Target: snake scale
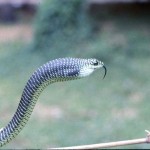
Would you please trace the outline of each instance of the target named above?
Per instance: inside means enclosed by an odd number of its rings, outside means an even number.
[[[106,70],[105,71],[104,78],[105,76],[107,71],[105,65],[104,67],[104,63],[98,60],[93,58],[89,59],[69,58],[60,58],[48,62],[37,69],[32,75],[28,81],[24,89],[17,109],[14,115],[11,120],[4,128],[0,129],[0,147],[1,147],[17,136],[18,134],[26,124],[32,112],[38,98],[40,94],[46,86],[52,83],[56,82],[72,80],[81,78],[89,75],[95,70],[102,67]]]

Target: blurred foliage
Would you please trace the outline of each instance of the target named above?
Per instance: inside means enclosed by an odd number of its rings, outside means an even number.
[[[148,26],[143,26],[142,23],[143,22],[149,23],[148,19],[149,15],[142,17],[137,15],[129,14],[123,15],[125,14],[109,14],[107,10],[102,9],[101,13],[91,15],[86,7],[85,0],[45,0],[41,5],[37,14],[35,21],[35,29],[34,40],[33,44],[32,49],[35,52],[41,53],[45,58],[49,59],[53,59],[57,57],[94,57],[109,61],[112,60],[116,61],[116,57],[119,55],[123,63],[128,59],[135,57],[144,57],[150,55],[149,46],[149,33],[145,33],[145,28],[148,28]],[[107,20],[111,20],[111,24],[107,23]],[[137,24],[135,27],[135,23]],[[129,17],[127,16],[132,15]]]
[[[104,62],[108,70],[106,78],[101,81],[102,74],[102,70],[93,74],[87,78],[70,82],[64,82],[52,85],[43,91],[30,119],[28,123],[21,133],[11,142],[3,148],[9,149],[12,148],[43,148],[76,145],[115,141],[145,137],[144,129],[149,129],[150,120],[149,117],[149,111],[150,105],[149,101],[150,93],[150,82],[149,78],[150,72],[150,61],[149,57],[150,53],[150,23],[149,14],[145,15],[129,14],[121,14],[117,12],[115,15],[108,13],[97,18],[97,35],[94,39],[91,34],[92,23],[87,24],[88,19],[81,7],[84,8],[78,0],[47,0],[40,8],[36,21],[35,39],[32,53],[26,46],[29,43],[16,41],[12,44],[9,40],[4,44],[0,43],[0,65],[0,77],[1,81],[0,90],[1,105],[0,106],[1,128],[9,121],[16,109],[24,86],[29,77],[36,68],[46,62],[54,58],[70,56],[71,57],[96,57]],[[126,147],[136,149],[149,148],[148,144],[141,144]],[[59,13],[59,9],[65,8],[62,13]],[[73,13],[67,13],[68,11],[72,12],[78,8],[78,10]],[[45,57],[40,57],[42,53]],[[66,1],[65,5],[61,3]],[[79,19],[82,17],[86,19]],[[73,16],[69,17],[68,14]],[[59,6],[59,8],[53,6]]]
[[[87,12],[84,4],[85,0],[60,0],[47,0],[42,3],[42,4],[39,9],[39,11],[36,18],[35,25],[35,39],[33,49],[34,47],[34,51],[42,51],[42,53],[46,52],[46,55],[50,52],[51,55],[55,54],[57,50],[58,51],[62,54],[65,52],[69,53],[69,49],[71,49],[76,46],[84,40],[88,38],[89,38],[91,32],[92,26],[89,21]]]

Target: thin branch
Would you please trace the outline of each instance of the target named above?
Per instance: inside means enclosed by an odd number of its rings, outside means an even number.
[[[50,148],[53,149],[59,149],[57,150],[64,149],[91,149],[106,148],[112,147],[123,146],[128,145],[139,144],[146,143],[150,143],[150,132],[147,130],[144,131],[147,132],[147,137],[145,138],[138,139],[128,140],[122,141],[112,142],[106,143],[94,144],[88,145],[76,146],[66,147],[54,148]]]

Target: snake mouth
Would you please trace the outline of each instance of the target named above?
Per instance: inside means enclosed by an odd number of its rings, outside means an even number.
[[[105,71],[103,78],[104,79],[107,73],[107,69],[103,64],[103,67]]]

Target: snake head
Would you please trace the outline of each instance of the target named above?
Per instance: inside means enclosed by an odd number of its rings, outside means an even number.
[[[103,67],[105,71],[103,78],[104,79],[106,75],[107,71],[106,67],[105,67],[103,62],[96,59],[87,59],[84,64],[80,71],[80,76],[83,77],[87,76],[94,72],[96,70]]]

